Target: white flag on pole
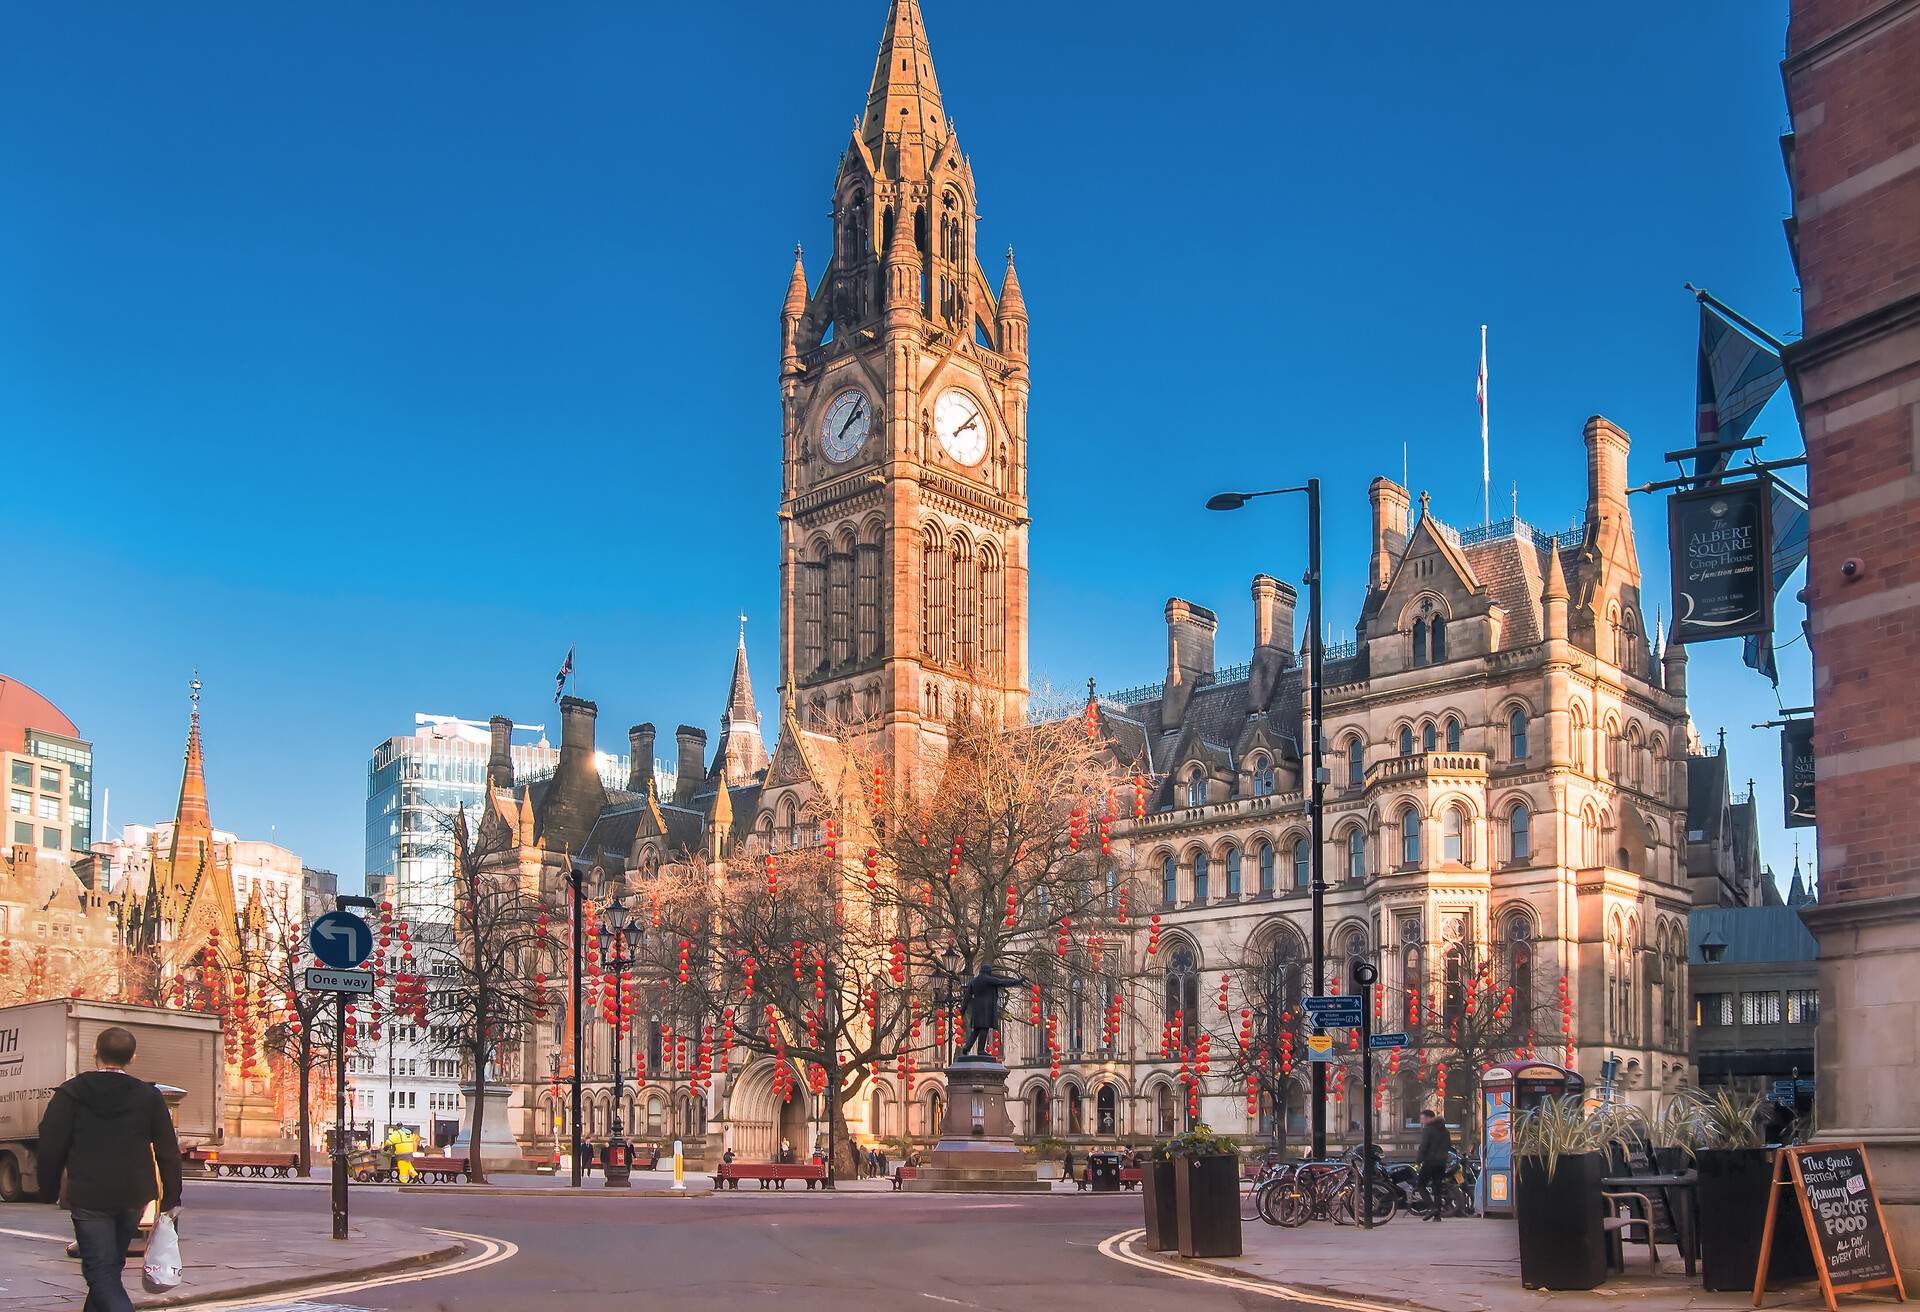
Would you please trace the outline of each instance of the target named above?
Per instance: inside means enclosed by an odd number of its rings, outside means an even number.
[[[1483,518],[1490,523],[1490,458],[1488,440],[1488,401],[1487,388],[1486,325],[1481,326],[1481,353],[1477,387],[1477,395],[1480,414],[1483,464]]]

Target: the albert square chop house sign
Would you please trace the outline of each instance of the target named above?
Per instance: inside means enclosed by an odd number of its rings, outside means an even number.
[[[1770,575],[1771,532],[1769,527],[1770,493],[1765,479],[1676,494],[1669,501],[1672,584],[1674,611],[1673,641],[1684,643],[1764,633],[1771,629],[1772,589]]]

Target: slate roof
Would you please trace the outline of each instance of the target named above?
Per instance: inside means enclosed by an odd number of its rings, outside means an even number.
[[[1688,916],[1689,962],[1694,966],[1717,964],[1753,964],[1817,960],[1817,941],[1801,920],[1798,909],[1784,906],[1722,907],[1693,909]],[[1706,962],[1700,946],[1709,934],[1714,934],[1727,945],[1718,963]]]

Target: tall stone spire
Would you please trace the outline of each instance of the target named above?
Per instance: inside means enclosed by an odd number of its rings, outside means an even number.
[[[767,768],[768,758],[762,738],[752,690],[744,637],[745,616],[742,615],[727,703],[723,711],[720,740],[711,775],[723,785],[742,785]]]
[[[236,900],[227,854],[216,846],[208,805],[199,714],[201,683],[196,676],[189,685],[192,708],[180,791],[170,846],[164,857],[155,852],[143,932],[149,944],[167,943],[170,963],[176,966],[218,938],[229,946],[238,929]]]
[[[920,177],[952,131],[943,107],[919,0],[891,0],[861,127],[861,137],[882,172],[894,177]]]

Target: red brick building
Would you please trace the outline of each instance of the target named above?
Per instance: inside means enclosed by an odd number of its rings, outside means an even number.
[[[1786,353],[1810,457],[1811,531],[1808,590],[1814,670],[1822,904],[1803,913],[1820,943],[1819,1114],[1822,1137],[1866,1140],[1905,1265],[1920,1262],[1920,1082],[1913,1078],[1920,1041],[1920,835],[1910,814],[1920,783],[1920,464],[1920,0],[1793,0],[1783,75],[1793,128],[1783,145],[1795,204],[1789,225],[1803,296],[1803,338]]]

